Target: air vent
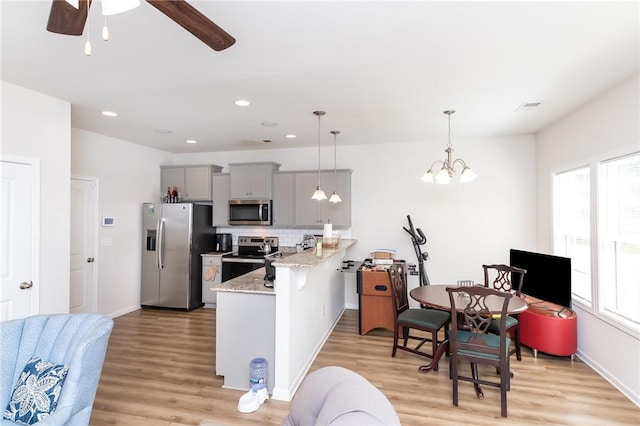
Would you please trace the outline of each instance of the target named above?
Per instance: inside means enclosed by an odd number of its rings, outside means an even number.
[[[526,110],[530,110],[535,109],[541,105],[541,102],[525,102],[516,108],[516,111]]]

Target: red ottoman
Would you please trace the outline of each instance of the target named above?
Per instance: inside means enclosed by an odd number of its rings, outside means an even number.
[[[528,309],[519,315],[521,343],[533,349],[534,357],[537,357],[537,351],[559,356],[568,356],[572,359],[577,350],[577,316],[571,309],[526,296],[525,300],[529,303]]]

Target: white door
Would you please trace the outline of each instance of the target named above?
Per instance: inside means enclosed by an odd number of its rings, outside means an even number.
[[[95,259],[94,234],[98,228],[95,217],[95,193],[96,185],[94,180],[89,179],[71,178],[71,225],[70,248],[70,313],[83,313],[96,312],[96,298]]]
[[[0,185],[0,273],[1,277],[0,290],[0,321],[27,317],[39,313],[39,297],[37,277],[38,249],[37,238],[38,234],[39,212],[38,196],[39,166],[36,160],[32,162],[8,161],[4,157],[0,163],[1,176]]]

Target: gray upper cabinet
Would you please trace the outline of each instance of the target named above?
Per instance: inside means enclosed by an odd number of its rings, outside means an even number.
[[[330,223],[335,227],[351,227],[351,170],[338,170],[335,175],[335,189],[342,199],[342,203],[331,203],[327,200],[317,201],[310,198],[318,184],[318,172],[299,172],[295,174],[294,226],[311,227],[321,226],[326,223]],[[320,175],[321,186],[329,198],[334,190],[334,171],[322,171]]]
[[[164,195],[170,187],[172,190],[175,186],[181,195],[183,201],[212,201],[211,182],[212,174],[220,172],[223,167],[214,165],[189,165],[187,166],[160,166],[161,174],[161,191]]]
[[[290,226],[294,225],[294,203],[295,195],[294,191],[295,185],[295,175],[292,173],[284,173],[280,172],[273,175],[273,215],[272,217],[274,226]]]
[[[273,172],[279,170],[280,164],[271,162],[263,163],[243,163],[229,164],[230,168],[230,195],[231,199],[262,199],[271,200],[273,195],[272,192],[272,178]]]
[[[213,198],[212,217],[212,226],[229,226],[228,219],[229,221],[229,210],[230,188],[230,174],[226,173],[217,173],[212,175],[212,194]]]

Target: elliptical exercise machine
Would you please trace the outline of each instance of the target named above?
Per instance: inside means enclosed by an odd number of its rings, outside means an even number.
[[[429,258],[428,252],[421,252],[420,246],[425,244],[427,240],[420,228],[413,229],[414,227],[411,220],[410,215],[406,215],[408,220],[410,229],[403,227],[404,230],[411,235],[413,245],[418,261],[419,272],[420,282],[420,286],[426,285],[430,285],[430,283],[426,271],[425,266],[423,262]]]

